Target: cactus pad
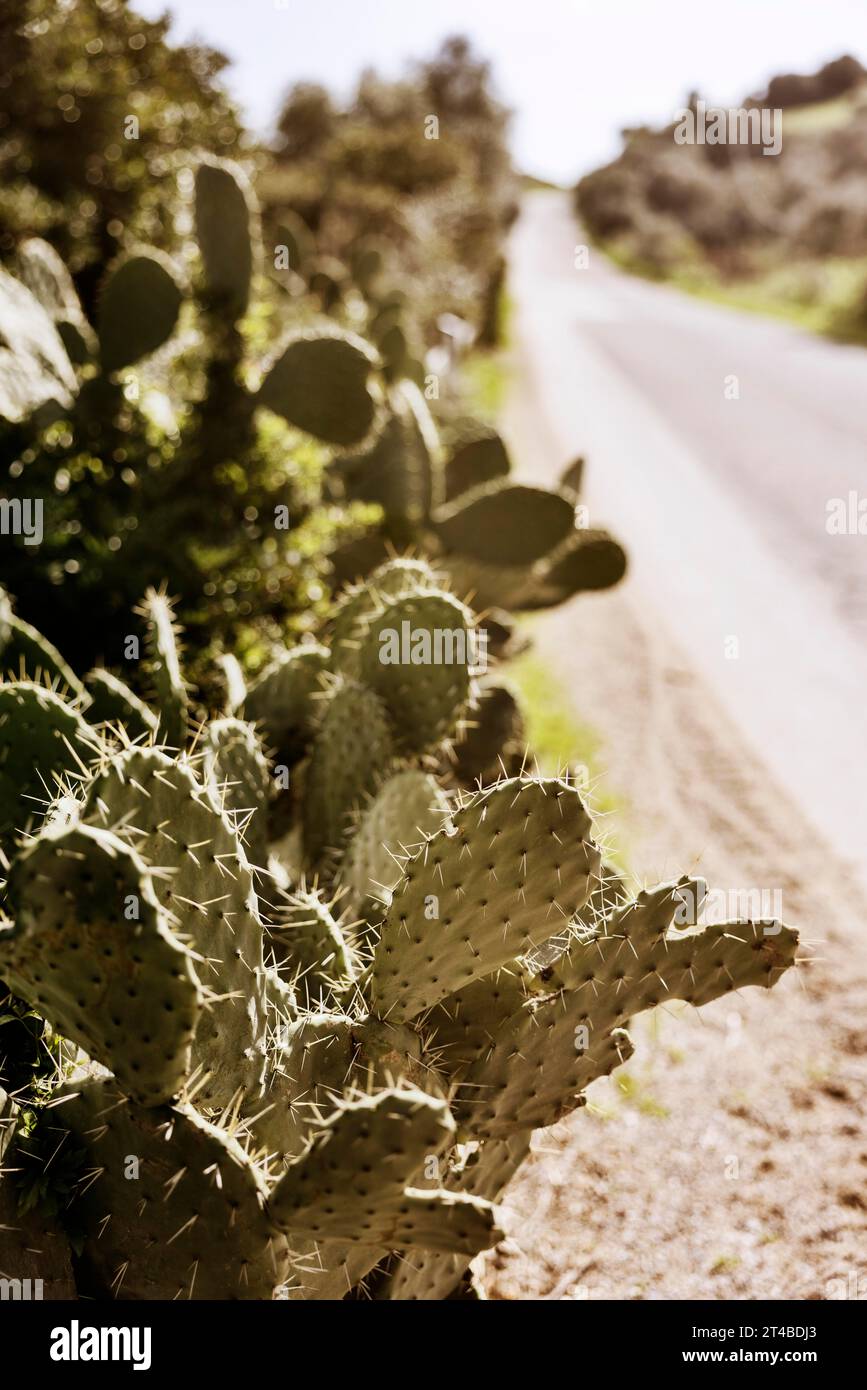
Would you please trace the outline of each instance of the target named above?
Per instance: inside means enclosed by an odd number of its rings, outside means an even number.
[[[566,495],[534,487],[496,480],[483,485],[445,505],[434,517],[435,530],[446,549],[489,565],[526,566],[540,559],[568,537],[574,526],[574,505]]]
[[[409,1184],[413,1175],[422,1171],[426,1159],[435,1158],[451,1140],[454,1126],[446,1103],[412,1087],[382,1091],[356,1100],[342,1101],[314,1136],[309,1149],[291,1164],[271,1195],[269,1209],[276,1226],[290,1232],[299,1231],[317,1240],[345,1240],[388,1247],[414,1245],[473,1253],[499,1239],[490,1203],[436,1191],[414,1190]]]
[[[491,789],[467,796],[446,830],[433,837],[408,861],[385,919],[373,962],[371,994],[377,1013],[394,1021],[407,1020],[549,937],[584,905],[601,859],[590,835],[591,821],[575,789],[557,780],[511,779]]]
[[[445,470],[446,490],[446,501],[451,501],[476,488],[508,475],[510,471],[510,460],[502,438],[495,430],[485,427],[479,427],[461,440],[448,459]]]
[[[350,889],[350,902],[363,912],[370,900],[386,898],[402,876],[402,864],[399,857],[441,828],[449,810],[449,801],[434,777],[416,769],[404,769],[385,782],[370,803],[360,814],[340,872],[340,883]]]
[[[423,754],[452,732],[473,691],[472,676],[477,656],[474,618],[470,610],[449,593],[433,591],[422,593],[409,593],[391,600],[379,601],[358,626],[360,679],[381,697],[389,713],[399,751]]]
[[[639,1012],[675,998],[700,1006],[744,985],[774,986],[794,960],[797,934],[776,923],[727,923],[684,933],[669,930],[679,904],[679,885],[664,885],[616,911],[602,931],[581,932],[555,966],[556,982],[564,987],[544,998],[527,1000],[493,1032],[487,1048],[463,1074],[459,1114],[474,1136],[503,1136],[514,1130],[549,1125],[573,1108],[581,1090],[630,1055],[631,1047],[621,1026]],[[586,1047],[578,1028],[587,1029]]]
[[[101,755],[102,745],[96,733],[89,727],[75,707],[44,687],[28,682],[0,683],[0,843],[35,821],[56,791],[61,777],[80,774]]]
[[[299,333],[286,345],[266,374],[257,398],[259,404],[266,406],[295,426],[330,444],[346,446],[358,443],[368,435],[374,420],[375,401],[368,384],[368,378],[377,360],[372,348],[355,335],[335,330]]]
[[[90,702],[87,708],[87,718],[90,723],[120,723],[131,739],[157,736],[159,721],[153,711],[119,678],[105,668],[95,668],[84,679],[90,695]]]
[[[85,826],[47,830],[17,857],[10,879],[9,900],[16,921],[12,932],[0,934],[0,970],[16,991],[35,1005],[61,1034],[71,1038],[113,1072],[127,1093],[143,1104],[153,1105],[178,1095],[189,1069],[191,1045],[200,1009],[200,992],[191,957],[170,932],[141,861],[128,847],[108,832]]]
[[[304,809],[304,844],[308,858],[315,863],[327,852],[341,849],[349,832],[351,815],[371,790],[394,756],[393,742],[385,707],[374,693],[355,682],[339,680],[330,690],[307,770]]]
[[[204,267],[206,285],[214,307],[228,311],[234,320],[246,311],[256,257],[255,202],[248,180],[239,167],[227,161],[205,160],[198,167],[195,178],[195,229]]]
[[[321,687],[320,677],[327,664],[329,654],[326,648],[316,644],[297,646],[281,653],[256,679],[249,688],[244,705],[245,717],[261,726],[264,743],[276,751],[280,757],[289,757],[292,761],[299,756],[313,728],[318,706],[314,697]]]
[[[251,725],[239,719],[229,717],[212,721],[205,726],[199,746],[202,758],[203,779],[215,789],[219,805],[235,827],[244,845],[248,860],[255,867],[264,869],[268,860],[267,837],[267,805],[271,782],[269,767]]]
[[[186,738],[189,700],[185,681],[180,668],[178,644],[172,605],[164,592],[149,589],[138,612],[145,618],[147,625],[146,638],[149,674],[154,686],[159,717],[158,737],[160,741],[174,748],[182,748]]]
[[[103,1296],[126,1300],[221,1299],[269,1299],[286,1274],[286,1243],[272,1231],[264,1211],[264,1182],[237,1143],[187,1106],[144,1108],[135,1105],[110,1083],[96,1083],[71,1092],[52,1110],[52,1123],[86,1148],[89,1164],[69,1213],[87,1232],[81,1256],[90,1278]]]
[[[239,1087],[249,1094],[257,1089],[263,1068],[266,1030],[266,1002],[261,927],[251,872],[238,839],[209,790],[203,787],[186,764],[172,761],[160,749],[132,749],[119,755],[88,787],[84,819],[127,838],[152,870],[155,891],[176,935],[203,957],[198,972],[203,987],[215,996],[201,1015],[193,1050],[193,1064],[203,1069],[204,1082],[197,1094],[197,1105],[225,1106]]]
[[[121,262],[109,276],[102,290],[97,321],[101,364],[106,372],[114,372],[132,364],[161,347],[171,335],[176,325],[182,299],[181,290],[166,262],[154,252],[132,256]]]

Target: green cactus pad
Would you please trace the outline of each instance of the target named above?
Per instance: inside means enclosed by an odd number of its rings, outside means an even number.
[[[51,1113],[60,1141],[63,1129],[87,1150],[89,1168],[70,1206],[70,1216],[86,1233],[80,1258],[91,1282],[103,1297],[125,1300],[204,1300],[269,1299],[288,1271],[285,1241],[273,1233],[264,1211],[265,1183],[237,1143],[187,1106],[143,1108],[134,1104],[110,1083],[89,1084],[61,1099]]]
[[[0,646],[0,666],[14,677],[39,681],[48,680],[68,694],[87,703],[84,687],[57,649],[35,628],[15,615],[10,613],[6,642]]]
[[[247,692],[247,686],[242,667],[234,653],[222,653],[215,658],[215,676],[224,693],[223,708],[225,713],[235,715],[243,706]]]
[[[314,698],[321,689],[321,675],[328,663],[329,654],[326,648],[317,644],[302,645],[280,653],[251,684],[244,703],[245,717],[261,726],[264,744],[275,751],[279,758],[294,761],[300,756],[315,724],[320,702]]]
[[[530,567],[485,564],[466,555],[449,554],[438,561],[438,565],[448,574],[454,589],[471,595],[476,606],[485,608],[501,605],[515,611],[535,611],[557,606],[577,593],[608,588],[617,584],[625,573],[627,562],[624,550],[605,530],[579,530],[572,531],[567,540]]]
[[[155,891],[176,935],[204,960],[198,971],[202,986],[215,996],[200,1017],[193,1050],[193,1066],[202,1068],[203,1085],[196,1093],[197,1106],[205,1107],[227,1105],[239,1087],[250,1095],[257,1090],[263,1069],[266,1037],[266,984],[263,967],[263,936],[251,872],[238,838],[219,809],[213,794],[198,782],[189,766],[154,748],[133,748],[121,754],[89,785],[83,819],[114,831],[129,841],[152,871]]]
[[[269,1212],[278,1229],[305,1234],[316,1240],[334,1239],[387,1246],[393,1244],[405,1190],[430,1156],[436,1157],[453,1140],[454,1124],[446,1102],[409,1085],[400,1089],[391,1088],[359,1099],[343,1099],[314,1136],[309,1149],[290,1165],[269,1198]]]
[[[433,518],[434,529],[446,549],[488,565],[516,567],[530,565],[547,554],[568,537],[574,527],[574,507],[572,501],[562,494],[530,486],[513,484],[500,480],[478,487],[441,508]]]
[[[271,1157],[280,1161],[300,1155],[319,1124],[321,1115],[329,1113],[349,1083],[356,1048],[353,1038],[354,1020],[340,1013],[314,1010],[303,1014],[289,1023],[281,1040],[281,1051],[270,1071],[268,1086],[259,1113],[252,1126],[257,1141],[263,1144]]]
[[[303,813],[305,853],[311,862],[317,863],[327,852],[341,850],[349,832],[352,814],[372,790],[394,755],[393,740],[385,707],[373,692],[352,681],[339,680],[329,692],[307,770]]]
[[[362,915],[372,900],[386,900],[404,872],[399,857],[442,828],[449,811],[448,798],[431,775],[415,769],[404,769],[387,780],[367,807],[361,812],[340,871],[340,883],[349,889],[349,901]]]
[[[412,1029],[370,1018],[361,1020],[337,1012],[315,1011],[302,1013],[286,1027],[281,1039],[282,1049],[275,1062],[261,1114],[253,1126],[256,1138],[281,1159],[299,1155],[321,1122],[352,1086],[364,1092],[409,1081],[427,1091],[440,1091],[438,1081],[422,1057],[420,1036]]]
[[[281,896],[273,908],[268,927],[268,939],[279,969],[292,978],[298,977],[298,990],[315,1000],[323,991],[341,993],[347,990],[359,972],[359,961],[350,939],[343,931],[320,892],[300,890]]]
[[[445,500],[450,502],[476,488],[508,476],[511,466],[509,456],[501,436],[492,428],[481,426],[471,432],[467,433],[451,454],[445,466]]]
[[[173,748],[181,749],[186,739],[189,701],[186,683],[181,672],[178,645],[178,633],[175,626],[173,607],[164,592],[149,589],[138,612],[146,621],[146,644],[148,656],[148,672],[154,687],[159,718],[158,737],[161,742]]]
[[[602,862],[593,877],[590,896],[565,930],[558,932],[515,963],[527,994],[547,995],[566,986],[561,970],[568,968],[569,955],[567,950],[592,934],[604,934],[608,922],[620,908],[631,902],[634,896],[623,877],[610,863]],[[682,879],[678,885],[678,890],[697,881]]]
[[[90,695],[90,702],[87,708],[87,718],[90,723],[108,723],[121,724],[131,739],[146,737],[157,738],[159,723],[157,716],[122,680],[104,668],[95,668],[84,679]]]
[[[102,755],[102,742],[75,707],[50,690],[29,682],[0,683],[0,844],[38,820],[57,789],[57,783],[62,777],[79,775]]]
[[[287,1300],[322,1301],[334,1301],[343,1299],[388,1255],[388,1251],[379,1247],[334,1241],[315,1241],[293,1234],[290,1252],[290,1271],[286,1287]]]
[[[405,380],[388,391],[386,420],[371,447],[362,453],[339,457],[334,466],[342,478],[346,494],[352,500],[381,504],[391,527],[404,521],[413,525],[423,522],[442,499],[443,485],[441,451],[435,427],[422,394],[414,383]]]
[[[666,1001],[680,998],[699,1007],[735,989],[752,984],[771,988],[793,962],[798,935],[777,923],[728,923],[686,933],[670,932],[683,885],[677,883],[640,894],[637,900],[616,911],[600,935],[592,931],[579,934],[565,956],[555,963],[556,981],[564,986],[545,998],[528,1000],[492,1034],[487,1049],[464,1073],[457,1113],[476,1137],[502,1136],[516,1129],[549,1125],[573,1108],[584,1087],[627,1057],[632,1049],[621,1027],[630,1017]]]
[[[467,716],[460,738],[455,743],[454,754],[456,775],[465,786],[472,787],[478,784],[488,784],[503,775],[512,775],[519,771],[526,755],[527,739],[523,718],[516,697],[506,685],[491,684],[482,687],[477,696],[474,708]]]
[[[472,676],[477,658],[474,614],[449,593],[433,591],[425,593],[412,593],[379,602],[359,623],[359,668],[361,680],[382,698],[391,719],[397,746],[403,752],[416,754],[428,751],[453,732],[460,716],[473,694]]]
[[[479,610],[501,605],[514,613],[532,606],[532,599],[538,594],[544,598],[541,586],[534,580],[534,568],[514,565],[506,566],[487,565],[463,555],[451,554],[438,558],[437,564],[448,577],[451,589],[464,595]]]
[[[26,287],[0,267],[0,420],[15,424],[24,420],[43,407],[70,408],[77,393],[78,385],[71,363],[56,327],[37,299]]]
[[[627,560],[623,548],[604,530],[579,530],[567,539],[566,544],[549,556],[545,564],[539,567],[537,584],[544,602],[537,598],[526,606],[530,607],[554,607],[576,593],[610,588],[617,584],[626,572]]]
[[[142,862],[131,849],[110,833],[86,826],[45,830],[14,862],[9,884],[9,900],[16,924],[10,933],[0,933],[0,972],[19,994],[37,1007],[59,1033],[72,1039],[113,1072],[126,1092],[144,1105],[159,1104],[178,1094],[189,1071],[191,1046],[202,1001],[191,956],[170,932]]]
[[[412,1249],[404,1252],[395,1264],[393,1273],[379,1296],[397,1301],[412,1300],[440,1301],[447,1298],[460,1284],[466,1270],[466,1258],[433,1250]],[[493,1201],[498,1196],[528,1155],[531,1135],[528,1130],[504,1140],[486,1142],[456,1171],[449,1173],[445,1180],[446,1189]]]
[[[516,960],[506,967],[476,980],[445,998],[430,1011],[425,1020],[425,1026],[429,1031],[429,1045],[435,1051],[439,1068],[451,1081],[457,1081],[478,1057],[485,1054],[493,1037],[504,1023],[518,1012],[526,1000],[528,992],[519,964]]]
[[[100,358],[104,372],[110,373],[131,365],[160,347],[168,340],[175,328],[182,300],[182,292],[166,261],[152,251],[146,254],[134,255],[121,262],[109,276],[102,289],[97,318]]]
[[[460,809],[453,814],[450,829],[432,837],[408,863],[385,919],[372,966],[371,997],[376,1013],[393,1021],[406,1021],[478,978],[490,974],[550,935],[583,907],[601,859],[590,837],[591,821],[575,789],[559,781],[517,778],[466,797]]]
[[[438,587],[436,576],[426,561],[400,557],[380,565],[371,573],[365,582],[352,586],[342,595],[333,612],[331,625],[332,669],[357,678],[360,671],[360,651],[366,620],[386,598],[432,591]]]
[[[246,311],[258,245],[256,224],[257,216],[254,195],[245,174],[238,166],[227,161],[207,160],[198,166],[195,176],[195,231],[203,262],[207,290],[215,308],[226,310],[235,320]]]
[[[370,532],[365,534],[350,536],[327,553],[332,573],[332,587],[336,590],[345,585],[355,584],[388,559],[391,547],[384,534]]]
[[[585,458],[579,456],[566,467],[560,477],[557,489],[570,496],[577,503],[580,496],[585,468]]]
[[[283,349],[266,374],[257,397],[257,402],[271,409],[298,428],[330,444],[348,446],[358,443],[369,434],[375,417],[376,403],[367,381],[377,360],[374,350],[358,336],[334,328],[306,331],[295,336]]]
[[[442,1190],[436,1191],[407,1188],[398,1209],[396,1220],[383,1222],[382,1230],[385,1243],[392,1247],[414,1247],[443,1252],[454,1252],[470,1257],[497,1243],[503,1234],[497,1225],[495,1208],[490,1202],[467,1194]]]
[[[198,746],[202,758],[203,780],[215,788],[220,806],[235,827],[245,847],[247,858],[253,866],[263,870],[267,865],[267,807],[271,783],[270,770],[252,725],[238,719],[230,717],[210,722],[205,726]]]

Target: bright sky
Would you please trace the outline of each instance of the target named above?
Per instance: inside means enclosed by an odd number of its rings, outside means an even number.
[[[365,65],[394,76],[406,58],[428,56],[448,33],[466,33],[493,63],[499,94],[514,110],[513,149],[520,168],[563,183],[617,153],[621,126],[667,120],[694,87],[711,103],[733,103],[762,88],[770,75],[786,71],[810,72],[825,61],[850,51],[867,66],[867,0],[635,0],[377,0],[134,0],[134,8],[151,18],[171,9],[177,38],[201,37],[233,58],[228,83],[254,130],[268,132],[283,91],[297,79],[318,80],[340,95],[347,94]]]

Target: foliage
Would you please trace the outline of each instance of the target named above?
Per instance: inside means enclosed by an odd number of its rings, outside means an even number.
[[[168,251],[177,245],[175,188],[179,160],[186,162],[193,148],[231,155],[241,148],[241,126],[219,80],[227,59],[205,46],[173,46],[167,41],[170,19],[145,20],[124,0],[5,0],[0,17],[0,97],[0,257],[10,257],[22,235],[39,234],[53,244],[71,269],[87,313],[92,316],[104,267],[124,244],[141,241]]]
[[[404,78],[391,82],[370,71],[363,73],[353,100],[340,109],[323,89],[305,82],[289,91],[279,118],[272,163],[260,180],[269,243],[279,244],[279,229],[288,209],[298,213],[316,233],[321,253],[349,262],[358,239],[374,236],[387,248],[391,270],[412,285],[413,314],[425,340],[433,341],[437,317],[446,311],[458,313],[480,328],[485,327],[487,301],[496,290],[501,238],[516,210],[506,147],[507,113],[493,94],[489,65],[477,57],[465,39],[451,38],[429,61],[414,65]]]

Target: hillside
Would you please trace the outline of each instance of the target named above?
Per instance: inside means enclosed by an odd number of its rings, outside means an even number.
[[[867,72],[854,58],[843,56],[810,75],[786,74],[773,78],[764,93],[747,98],[740,109],[767,123],[756,143],[677,143],[678,119],[660,130],[643,127],[624,131],[624,149],[616,160],[582,178],[576,189],[576,207],[592,237],[626,268],[765,312],[780,313],[833,336],[857,339],[867,337]],[[695,117],[718,110],[693,93],[687,107]],[[761,142],[771,148],[771,131],[779,153],[767,154]]]

